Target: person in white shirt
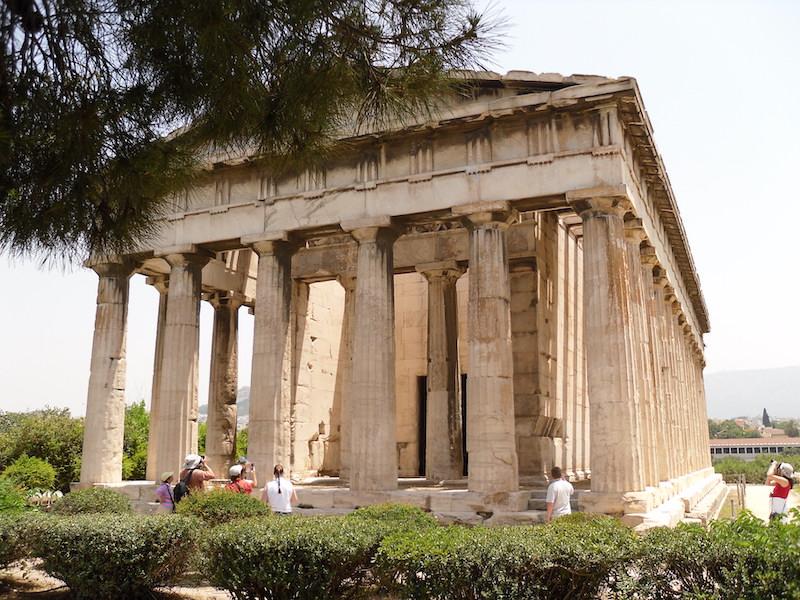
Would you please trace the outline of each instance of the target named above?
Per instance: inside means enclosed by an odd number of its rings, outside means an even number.
[[[555,518],[571,514],[571,510],[570,499],[574,491],[574,489],[570,482],[564,479],[560,467],[554,466],[551,470],[551,477],[552,481],[548,487],[546,496],[547,522],[551,522]]]
[[[279,464],[274,466],[274,479],[268,483],[263,492],[263,501],[269,504],[271,510],[275,513],[283,515],[289,515],[292,511],[292,503],[297,503],[297,494],[290,480],[284,477],[284,467]]]

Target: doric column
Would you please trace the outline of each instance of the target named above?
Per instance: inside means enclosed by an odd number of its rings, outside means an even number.
[[[348,482],[350,474],[351,454],[350,444],[352,439],[351,428],[352,417],[351,412],[353,403],[351,389],[352,374],[353,332],[355,317],[355,302],[356,276],[352,274],[340,274],[337,279],[345,291],[342,327],[337,375],[337,392],[340,397],[341,407],[339,477],[342,482]]]
[[[248,458],[269,473],[275,464],[282,464],[288,471],[289,465],[291,437],[291,376],[293,335],[291,329],[291,312],[292,290],[291,261],[295,246],[289,242],[287,236],[277,236],[272,238],[256,240],[243,239],[244,244],[250,242],[251,247],[258,256],[258,265],[256,291],[248,436]]]
[[[505,202],[460,207],[452,212],[463,215],[470,239],[468,331],[469,361],[467,400],[467,421],[468,486],[471,491],[486,493],[509,492],[518,490],[518,459],[516,450],[512,344],[510,314],[510,287],[507,242],[507,229],[515,214]]]
[[[147,282],[155,288],[159,295],[159,301],[157,317],[156,335],[151,392],[146,475],[147,480],[157,481],[161,473],[157,472],[158,443],[162,424],[163,406],[159,399],[163,354],[164,331],[166,326],[168,279],[166,275],[156,277],[148,277]]]
[[[99,275],[95,324],[86,412],[80,482],[85,484],[100,483],[112,483],[121,481],[125,408],[125,358],[129,281],[133,268],[132,264],[123,259],[109,259],[104,262],[97,262],[88,264]]]
[[[465,271],[454,262],[417,265],[417,271],[423,274],[428,282],[428,339],[426,447],[426,478],[436,481],[461,478],[463,471],[462,430],[460,387],[460,374],[458,366],[458,328],[456,282]]]
[[[646,244],[641,250],[642,273],[644,289],[646,290],[647,316],[646,323],[650,340],[649,350],[650,358],[653,369],[653,376],[655,408],[654,412],[657,471],[658,481],[667,481],[673,477],[671,462],[674,455],[670,426],[670,419],[668,403],[669,399],[664,378],[663,340],[660,325],[660,307],[663,303],[663,298],[659,299],[658,291],[654,276],[654,268],[659,264],[654,248]]]
[[[597,196],[578,192],[567,196],[583,220],[584,314],[588,377],[588,394],[591,400],[592,491],[615,494],[643,490],[645,485],[641,451],[641,440],[637,407],[635,362],[631,348],[632,325],[629,318],[630,296],[626,270],[626,248],[623,223],[624,199],[618,196],[604,197],[599,191]]]
[[[633,334],[631,340],[633,348],[637,374],[637,386],[639,393],[639,415],[642,440],[643,466],[646,486],[656,486],[659,480],[656,454],[655,431],[655,409],[652,359],[650,353],[647,303],[647,292],[642,275],[642,265],[640,255],[640,245],[646,238],[641,220],[634,217],[625,220],[625,234],[627,257],[627,276],[630,286],[630,303]]]
[[[182,465],[185,455],[197,448],[199,324],[201,293],[202,269],[209,259],[208,255],[199,253],[194,251],[169,253],[162,257],[171,265],[169,284],[158,399],[161,415],[157,443],[156,473],[175,471]]]
[[[397,488],[397,468],[395,382],[395,332],[393,246],[397,233],[388,219],[375,219],[341,225],[358,242],[355,314],[353,329],[353,354],[349,402],[353,403],[349,411],[350,489],[360,491],[390,490]]]
[[[238,310],[241,305],[241,299],[234,294],[226,292],[214,292],[208,299],[214,310],[214,319],[210,371],[206,444],[207,463],[218,473],[224,473],[236,460],[237,409],[238,369],[237,357],[238,339]]]

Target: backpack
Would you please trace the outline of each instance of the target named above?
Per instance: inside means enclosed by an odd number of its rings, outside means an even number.
[[[195,469],[194,468],[189,470],[186,476],[177,483],[173,491],[173,501],[175,505],[185,497],[190,494],[190,490],[188,484]]]

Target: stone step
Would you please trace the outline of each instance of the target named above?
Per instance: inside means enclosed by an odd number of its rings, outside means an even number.
[[[728,487],[723,481],[719,481],[717,485],[713,486],[705,495],[694,507],[691,512],[686,514],[687,519],[698,519],[701,523],[706,524],[710,521],[717,518],[724,503],[727,498],[730,491]]]

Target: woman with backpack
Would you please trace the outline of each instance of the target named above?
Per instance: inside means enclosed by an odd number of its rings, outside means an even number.
[[[173,492],[175,504],[194,491],[202,491],[205,486],[205,481],[213,479],[217,476],[205,463],[204,457],[196,454],[190,454],[186,456],[184,466],[179,475],[179,481]]]
[[[158,512],[173,512],[175,509],[174,499],[171,486],[173,480],[174,472],[166,472],[161,475],[161,484],[156,488],[155,495],[159,503]]]

